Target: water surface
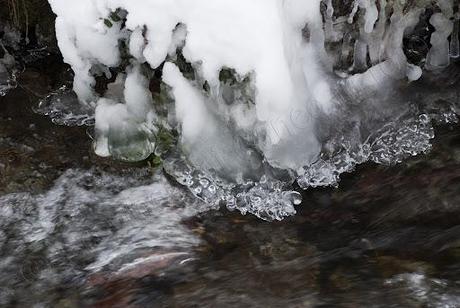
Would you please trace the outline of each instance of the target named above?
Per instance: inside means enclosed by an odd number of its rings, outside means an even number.
[[[48,118],[32,112],[39,98],[57,88],[65,77],[66,70],[53,55],[29,67],[19,78],[19,87],[0,99],[0,306],[11,307],[317,307],[460,307],[460,126],[456,125],[438,127],[432,151],[391,167],[365,164],[343,177],[339,188],[311,189],[304,193],[304,202],[297,208],[298,214],[281,222],[266,222],[249,215],[214,209],[197,200],[158,169],[143,163],[123,164],[98,158],[92,154],[91,142],[86,128],[54,125]]]

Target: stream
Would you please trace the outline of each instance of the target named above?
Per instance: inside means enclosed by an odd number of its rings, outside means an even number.
[[[97,157],[93,152],[89,131],[83,126],[68,127],[55,124],[49,118],[34,112],[39,100],[61,85],[69,71],[58,55],[51,54],[28,66],[18,77],[19,86],[0,99],[0,272],[0,307],[460,307],[460,125],[437,126],[432,151],[390,167],[367,163],[357,167],[355,171],[343,176],[339,188],[315,188],[303,192],[303,203],[296,207],[297,214],[280,222],[267,222],[250,215],[214,208],[198,200],[163,172],[144,163],[127,164]]]

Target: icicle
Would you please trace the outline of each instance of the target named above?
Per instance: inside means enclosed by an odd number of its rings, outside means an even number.
[[[359,8],[359,6],[360,0],[355,0],[353,4],[352,10],[348,18],[348,23],[351,24],[353,23],[354,19],[355,16]]]
[[[387,0],[380,0],[379,3],[380,10],[379,13],[378,21],[372,34],[371,39],[369,45],[369,53],[371,64],[375,65],[384,60],[382,56],[384,52],[384,47],[383,38],[385,34],[386,24],[387,20],[386,11]]]
[[[452,32],[453,28],[453,24],[444,14],[440,13],[436,13],[430,18],[430,22],[436,30],[432,35],[430,41],[432,46],[427,56],[427,60],[425,68],[429,70],[433,70],[447,67],[450,63],[449,43],[448,38]]]
[[[355,0],[352,11],[349,17],[348,21],[350,24],[353,23],[354,18],[359,8],[364,9],[365,11],[364,20],[365,26],[364,24],[364,29],[365,33],[371,33],[378,18],[378,12],[377,7],[375,3],[375,0]]]
[[[339,41],[341,39],[339,33],[338,33],[334,30],[333,19],[334,10],[332,2],[332,0],[327,0],[326,4],[327,8],[325,16],[325,26],[324,24],[325,34],[326,40],[333,42]]]
[[[460,19],[458,13],[457,13],[455,18],[452,35],[451,34],[450,51],[450,57],[452,58],[456,58],[460,57],[460,50],[459,35]]]
[[[407,70],[406,75],[409,81],[414,81],[419,80],[422,75],[422,69],[418,66],[411,64],[407,64]]]
[[[346,66],[351,53],[353,52],[351,45],[352,45],[353,38],[351,34],[352,33],[346,33],[344,36],[342,45],[341,50],[340,58],[341,66]]]
[[[368,55],[367,43],[362,40],[363,39],[359,39],[355,41],[354,56],[353,71],[357,72],[361,72],[367,69],[367,53]]]
[[[129,46],[129,50],[131,55],[136,58],[139,62],[144,62],[146,61],[143,55],[144,49],[145,51],[146,41],[143,34],[143,28],[141,27],[137,27],[132,33],[130,37]]]
[[[352,22],[357,12],[358,8],[365,10],[363,24],[360,24],[360,30],[359,28],[360,35],[355,44],[354,57],[354,61],[352,70],[356,72],[361,72],[367,69],[368,65],[367,66],[368,47],[372,41],[372,33],[376,22],[379,16],[378,10],[374,0],[356,0],[349,18],[349,22]]]
[[[1,60],[0,58],[0,63],[4,65],[6,69],[7,68],[12,68],[15,64],[15,60],[14,58],[8,51],[1,42],[0,45],[0,46],[4,52],[4,56]]]
[[[153,101],[148,86],[148,80],[142,73],[139,65],[135,63],[128,68],[128,73],[126,78],[120,74],[114,84],[109,85],[109,92],[119,92],[119,96],[108,93],[105,95],[108,97],[113,97],[113,99],[105,98],[99,100],[96,109],[96,133],[95,150],[98,155],[103,156],[112,156],[118,159],[128,161],[136,161],[145,159],[153,152],[154,148],[153,135],[157,131],[154,125],[156,118],[153,109]],[[121,85],[124,81],[124,89],[119,89]],[[121,91],[124,94],[120,97]]]

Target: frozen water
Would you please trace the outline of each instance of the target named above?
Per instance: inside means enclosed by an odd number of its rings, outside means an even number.
[[[445,17],[442,13],[436,13],[431,17],[430,22],[435,28],[436,30],[431,37],[431,41],[432,47],[429,52],[427,56],[427,69],[434,69],[447,67],[450,63],[449,47],[449,43],[448,38],[451,34],[453,29],[453,25],[446,15]]]
[[[73,88],[83,109],[95,110],[95,150],[98,155],[129,161],[143,160],[154,154],[162,156],[165,170],[200,198],[215,206],[222,204],[267,219],[280,219],[295,212],[298,194],[290,188],[295,181],[303,188],[338,184],[341,173],[352,171],[356,165],[369,161],[384,164],[395,164],[410,156],[429,151],[433,132],[431,121],[439,117],[456,122],[455,109],[439,110],[437,115],[420,108],[417,104],[431,105],[440,97],[449,95],[448,104],[457,105],[456,91],[452,87],[437,90],[433,96],[417,96],[418,84],[429,82],[430,71],[446,68],[458,52],[458,22],[453,1],[445,0],[436,3],[362,0],[355,0],[348,11],[334,7],[335,1],[267,0],[197,0],[192,3],[185,0],[148,0],[140,2],[121,0],[79,1],[49,0],[57,17],[56,26],[60,49],[75,73]],[[435,76],[429,86],[435,90],[442,81]],[[419,42],[411,51],[405,45],[407,39]],[[86,112],[64,112],[72,118],[79,118],[78,114],[94,114]],[[97,85],[101,78],[106,81],[104,90]],[[412,61],[411,53],[419,56],[419,61]],[[436,29],[430,33],[429,23]]]
[[[84,104],[80,104],[74,92],[66,86],[62,86],[61,88],[55,91],[40,101],[38,105],[35,109],[36,112],[50,117],[53,123],[60,125],[75,126],[89,126],[94,125],[94,110],[90,107]]]
[[[0,96],[4,96],[10,90],[16,87],[17,83],[16,82],[16,62],[14,58],[5,47],[0,38]]]

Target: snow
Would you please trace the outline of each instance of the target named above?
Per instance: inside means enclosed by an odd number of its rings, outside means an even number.
[[[283,174],[269,177],[271,183],[307,176],[309,168],[322,160],[320,156],[335,129],[334,119],[356,128],[356,142],[360,144],[360,124],[373,118],[360,117],[366,106],[357,110],[350,107],[362,102],[380,111],[391,101],[398,103],[392,95],[404,83],[414,82],[422,77],[423,69],[432,70],[448,66],[451,57],[458,57],[458,40],[448,40],[452,33],[458,34],[458,20],[454,20],[453,0],[441,0],[435,3],[376,0],[355,0],[347,13],[335,11],[332,0],[82,0],[78,1],[48,0],[56,14],[56,32],[63,58],[75,71],[74,90],[82,103],[95,108],[95,150],[98,155],[128,160],[143,160],[155,151],[157,133],[164,128],[179,133],[177,150],[189,168],[179,177],[188,178],[190,170],[203,171],[242,185],[247,179],[254,183],[267,174]],[[413,33],[427,7],[437,5],[429,21],[436,31],[431,35],[431,44],[425,65],[410,63],[403,49],[403,40]],[[95,92],[96,73],[108,75],[117,70],[116,80],[109,84],[106,93]],[[160,93],[151,94],[152,76],[161,76]],[[220,80],[222,72],[230,72],[236,83]],[[184,70],[180,63],[184,59],[191,67],[193,74]]]

